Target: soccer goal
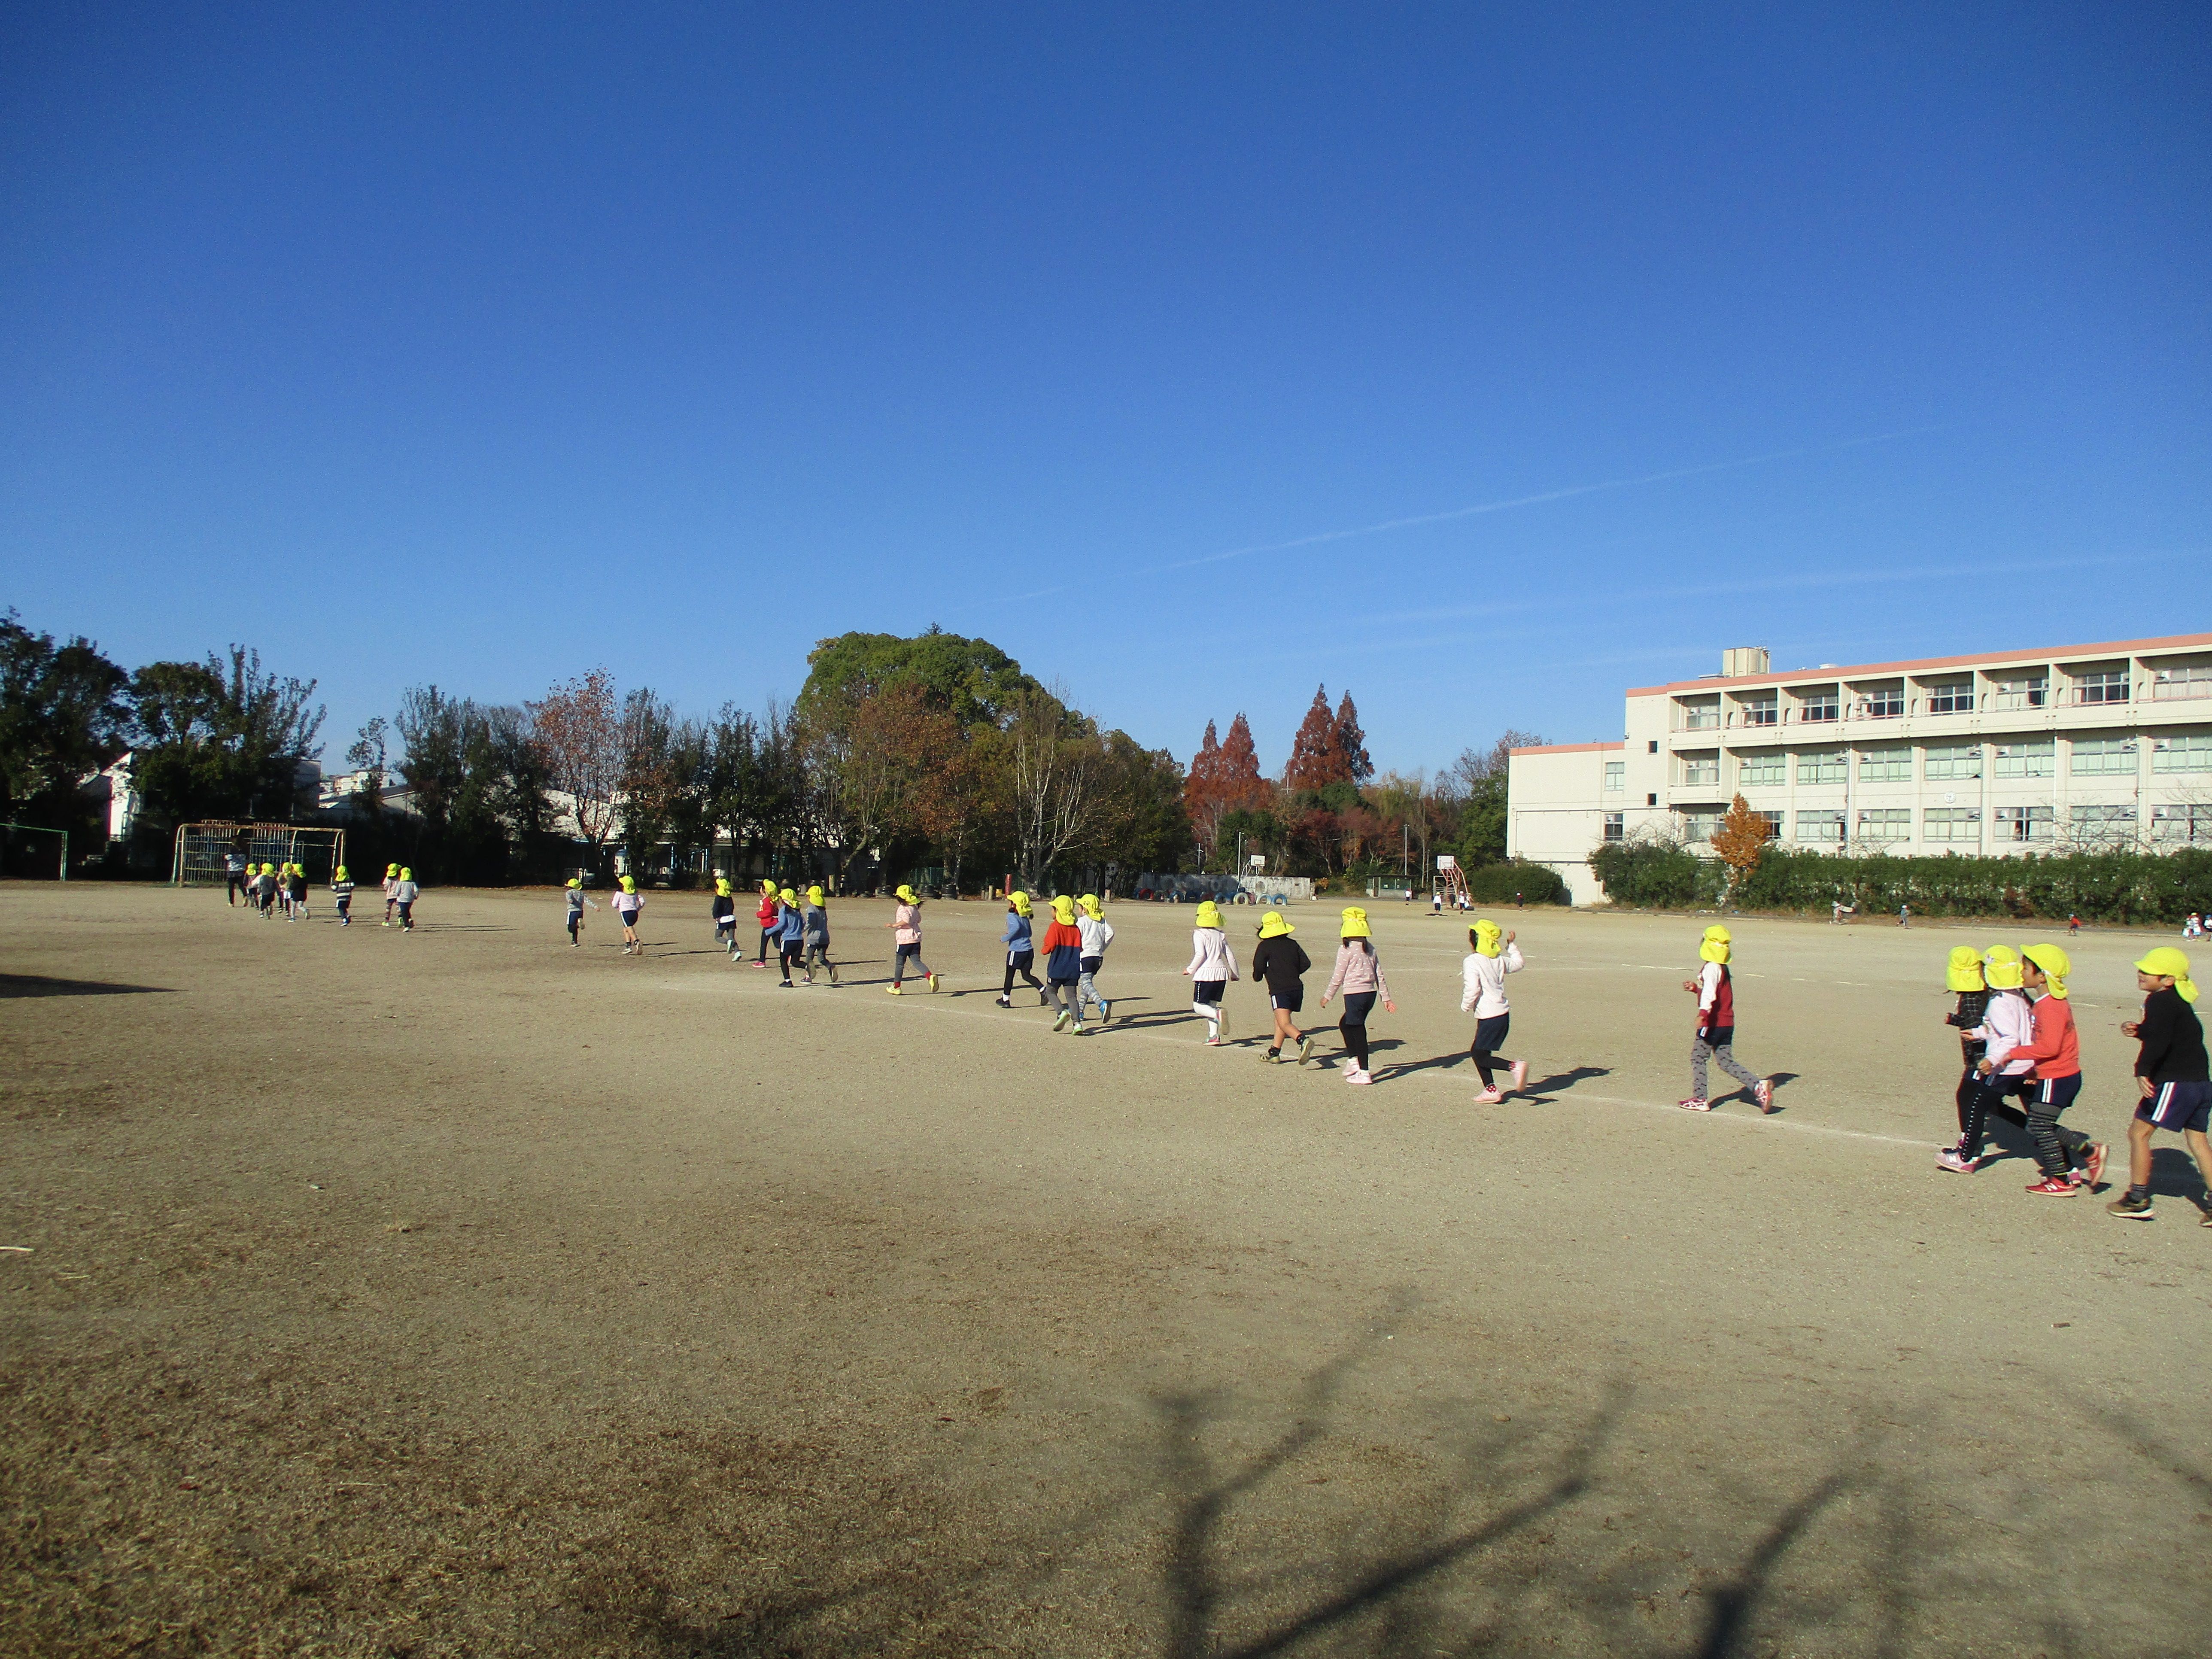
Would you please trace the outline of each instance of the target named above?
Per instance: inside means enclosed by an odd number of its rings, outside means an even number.
[[[288,824],[207,822],[185,824],[177,831],[173,882],[176,886],[225,885],[228,859],[235,852],[256,869],[260,863],[302,865],[311,883],[326,884],[343,858],[343,830]]]

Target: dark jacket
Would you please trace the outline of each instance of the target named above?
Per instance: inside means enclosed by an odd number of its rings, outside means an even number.
[[[1251,963],[1255,977],[1264,980],[1272,994],[1285,994],[1299,989],[1302,975],[1312,967],[1308,955],[1292,937],[1286,935],[1259,940]]]
[[[2208,1081],[2208,1061],[2201,1024],[2192,1006],[2174,989],[2167,987],[2148,994],[2137,1033],[2141,1047],[2134,1074],[2155,1083]]]
[[[1969,1067],[1976,1066],[1985,1053],[1986,1044],[1966,1036],[1966,1032],[1979,1027],[1983,1023],[1990,993],[1985,989],[1958,993],[1957,1009],[1946,1021],[1960,1030],[1964,1062]]]

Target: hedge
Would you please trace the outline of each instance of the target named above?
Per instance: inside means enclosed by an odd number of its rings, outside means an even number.
[[[1744,909],[1826,913],[1838,899],[1868,913],[1892,913],[1908,902],[1917,915],[2066,918],[2123,923],[2179,922],[2189,911],[2212,912],[2212,850],[2189,848],[2172,854],[2081,853],[2013,858],[1942,856],[1847,856],[1815,850],[1771,848],[1727,902]],[[1723,902],[1727,871],[1717,860],[1700,859],[1686,848],[1660,844],[1612,844],[1592,854],[1588,862],[1613,903],[1648,908],[1710,907]]]
[[[1546,866],[1510,860],[1481,866],[1464,872],[1471,901],[1480,903],[1492,904],[1513,902],[1517,895],[1524,903],[1566,904],[1571,902],[1565,882],[1556,872]]]

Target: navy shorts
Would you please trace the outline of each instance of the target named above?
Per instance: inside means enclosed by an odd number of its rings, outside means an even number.
[[[2179,1132],[2192,1130],[2202,1134],[2212,1131],[2212,1083],[2175,1080],[2157,1085],[2152,1097],[2139,1103],[2136,1116],[2160,1128]]]
[[[1510,1013],[1479,1018],[1472,1044],[1474,1050],[1487,1053],[1493,1052],[1503,1047],[1510,1030]]]
[[[1221,1003],[1225,988],[1225,981],[1197,980],[1193,982],[1193,1000],[1194,1003],[1217,1005]]]
[[[1271,1007],[1279,1011],[1296,1012],[1302,1012],[1303,1001],[1303,986],[1298,986],[1284,992],[1272,993],[1270,998]]]

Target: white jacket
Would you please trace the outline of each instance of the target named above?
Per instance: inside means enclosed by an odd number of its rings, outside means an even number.
[[[1094,919],[1086,913],[1079,913],[1076,924],[1082,937],[1080,955],[1085,957],[1102,957],[1113,941],[1115,935],[1111,925],[1102,919]]]
[[[2022,1076],[2033,1069],[2033,1060],[2007,1061],[2006,1057],[2015,1048],[2031,1041],[2033,1035],[2033,1006],[2023,994],[2014,991],[1993,992],[1985,1008],[1984,1024],[1966,1033],[1970,1038],[1984,1042],[1996,1075]]]
[[[1481,1019],[1504,1015],[1510,1010],[1504,983],[1505,975],[1522,969],[1525,962],[1516,944],[1507,942],[1500,957],[1492,957],[1473,951],[1464,958],[1462,1010]]]
[[[1240,977],[1234,956],[1223,930],[1209,928],[1194,929],[1194,956],[1186,973],[1196,981],[1236,981]]]

